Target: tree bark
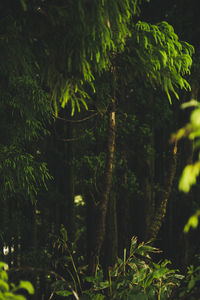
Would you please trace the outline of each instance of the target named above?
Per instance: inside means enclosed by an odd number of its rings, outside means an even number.
[[[107,153],[107,157],[105,173],[105,177],[104,190],[101,195],[100,200],[97,206],[96,227],[96,235],[94,243],[94,247],[91,252],[89,260],[88,272],[92,276],[95,274],[98,263],[98,259],[103,242],[105,234],[106,224],[106,216],[111,187],[112,183],[113,165],[115,145],[115,133],[116,129],[115,114],[115,98],[114,96],[111,103],[109,112],[108,131]]]
[[[155,212],[151,220],[151,223],[147,232],[145,240],[155,240],[158,234],[164,220],[166,213],[167,204],[173,185],[175,175],[176,171],[177,159],[177,153],[176,155],[177,149],[177,145],[175,144],[173,151],[173,153],[171,153],[171,157],[169,160],[169,168],[167,174],[166,172],[165,182],[164,186],[160,193],[158,202],[156,206]]]

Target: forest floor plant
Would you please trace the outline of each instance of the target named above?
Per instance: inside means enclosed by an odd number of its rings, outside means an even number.
[[[154,299],[162,300],[169,299],[173,291],[179,287],[184,278],[178,271],[171,268],[169,266],[171,262],[168,260],[158,262],[154,262],[151,256],[155,253],[160,253],[161,251],[151,246],[150,243],[138,243],[137,238],[133,237],[128,255],[125,249],[123,259],[118,258],[118,260],[114,267],[108,269],[108,275],[106,279],[99,264],[94,277],[88,276],[84,273],[85,268],[84,267],[80,269],[76,268],[72,254],[70,252],[70,258],[72,266],[73,272],[70,271],[71,277],[70,287],[72,287],[71,291],[57,281],[57,289],[55,292],[57,295],[65,297],[65,299],[74,299],[87,300],[116,299],[156,300]],[[67,236],[63,229],[61,230],[62,237],[61,241],[67,250],[68,255],[70,251],[67,245]],[[82,287],[90,285],[86,290]]]

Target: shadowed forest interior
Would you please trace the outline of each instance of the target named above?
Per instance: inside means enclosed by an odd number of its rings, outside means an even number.
[[[7,263],[0,265],[0,299],[9,299],[6,293],[13,292],[13,299],[20,299],[47,299],[159,299],[199,299],[200,267],[200,231],[198,223],[200,200],[200,187],[198,177],[200,170],[199,148],[200,122],[199,90],[200,72],[199,40],[200,28],[198,0],[162,0],[141,1],[131,0],[28,0],[4,1],[0,5],[0,188],[0,261]],[[17,285],[20,280],[26,282],[25,288],[21,285],[17,291],[8,284],[7,273],[10,281]],[[27,281],[34,285],[34,295]]]

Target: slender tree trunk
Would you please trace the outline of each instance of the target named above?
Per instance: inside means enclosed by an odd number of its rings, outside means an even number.
[[[176,156],[177,148],[176,150],[177,145],[175,143],[175,146],[173,150],[173,153],[171,153],[171,157],[169,160],[169,168],[167,173],[166,171],[165,183],[163,188],[160,193],[158,202],[156,206],[155,212],[151,220],[151,223],[147,232],[145,240],[155,240],[158,234],[161,227],[166,214],[166,210],[167,204],[173,185],[173,183],[176,171],[177,155]]]
[[[89,264],[88,271],[90,275],[94,275],[96,271],[96,268],[98,264],[98,260],[100,252],[103,242],[105,233],[106,225],[106,215],[112,182],[113,164],[115,144],[115,133],[116,129],[115,114],[115,98],[114,96],[112,102],[110,106],[108,126],[108,132],[107,153],[107,157],[105,173],[105,177],[104,190],[101,195],[100,200],[97,207],[96,226],[96,235],[94,243],[94,247],[91,252],[89,260]]]

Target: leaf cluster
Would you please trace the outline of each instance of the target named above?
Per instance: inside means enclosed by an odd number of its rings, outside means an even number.
[[[145,77],[147,82],[156,88],[158,86],[162,87],[166,93],[171,104],[171,97],[170,93],[174,94],[177,99],[179,99],[177,89],[182,88],[180,89],[190,90],[190,86],[188,82],[184,77],[186,74],[190,74],[190,71],[192,63],[192,55],[194,52],[194,47],[185,42],[180,41],[178,37],[174,31],[173,27],[166,22],[162,22],[156,25],[152,25],[141,21],[139,21],[132,26],[132,37],[128,40],[127,55],[124,56],[127,66],[129,65],[134,68],[132,72],[129,67],[129,71],[144,78]]]
[[[200,142],[199,140],[200,136],[200,108],[199,103],[195,100],[191,100],[191,101],[182,105],[183,108],[191,107],[195,106],[195,108],[192,112],[190,116],[190,122],[188,123],[183,127],[179,129],[176,133],[172,135],[171,140],[171,142],[176,143],[181,139],[184,138],[189,138],[194,144],[194,150],[196,150],[198,154],[198,159],[192,164],[187,165],[184,169],[181,177],[179,183],[179,190],[184,191],[182,192],[188,193],[193,185],[196,184],[198,176],[199,176],[200,172],[200,148],[199,150]]]
[[[5,199],[16,194],[21,194],[26,198],[30,198],[34,203],[39,190],[43,187],[47,188],[47,182],[52,178],[47,168],[46,163],[37,161],[32,155],[21,150],[12,145],[9,147],[5,146],[0,148],[0,164],[1,186],[1,190],[0,195]]]
[[[18,291],[25,290],[28,294],[33,295],[34,293],[34,288],[30,282],[28,281],[20,281],[18,285],[16,287],[16,285],[12,283],[10,284],[8,280],[8,276],[6,271],[6,267],[8,267],[5,263],[1,262],[0,263],[0,300],[25,300],[26,298],[18,293],[20,292]]]

